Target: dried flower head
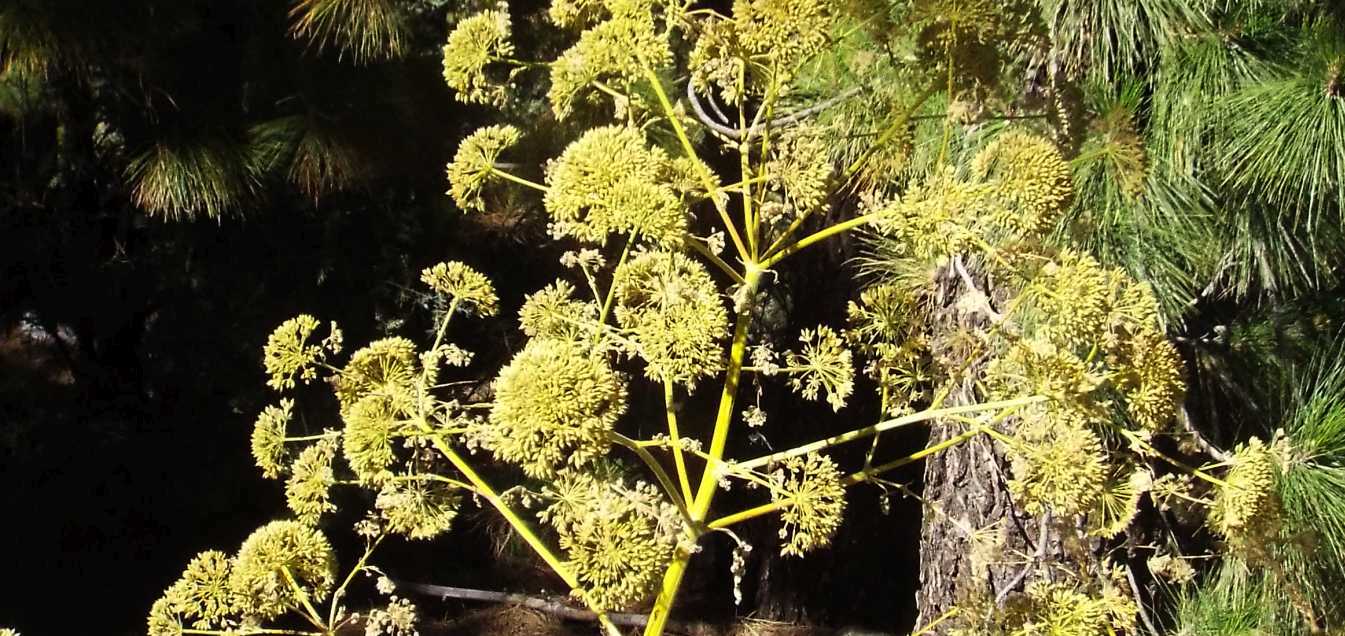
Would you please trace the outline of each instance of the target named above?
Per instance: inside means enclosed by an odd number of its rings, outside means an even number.
[[[174,608],[174,600],[176,592],[176,586],[168,590],[165,595],[154,602],[147,617],[147,636],[183,636],[185,627],[180,615]]]
[[[918,0],[911,3],[910,21],[920,28],[919,42],[928,55],[946,56],[948,49],[975,43],[980,44],[993,39],[1003,8],[990,0]]]
[[[1092,510],[1105,486],[1109,473],[1106,450],[1100,438],[1083,422],[1056,417],[1039,416],[1024,419],[1016,433],[1021,450],[1013,456],[1013,478],[1009,484],[1011,492],[1029,514],[1041,514],[1047,507],[1062,517],[1083,514]]]
[[[394,596],[389,599],[389,604],[383,608],[376,608],[370,611],[364,623],[365,629],[365,636],[419,636],[415,626],[418,620],[417,609],[413,603],[407,599]]]
[[[1163,553],[1148,557],[1147,565],[1149,572],[1155,577],[1176,585],[1181,585],[1193,581],[1196,576],[1196,572],[1186,558]]]
[[[942,259],[952,255],[970,251],[980,235],[979,221],[988,217],[993,206],[992,189],[985,184],[971,183],[957,178],[953,171],[944,171],[931,176],[921,185],[913,188],[901,200],[867,205],[864,213],[878,215],[875,228],[883,234],[899,242],[910,256],[920,260]]]
[[[450,34],[443,49],[443,76],[447,84],[458,93],[458,98],[461,102],[501,106],[508,100],[508,75],[501,80],[488,76],[489,67],[514,54],[514,47],[510,41],[511,23],[507,5],[502,2],[493,10],[486,10],[460,21]]]
[[[612,233],[637,233],[645,239],[660,243],[679,244],[685,235],[687,216],[685,206],[666,179],[671,165],[663,150],[647,146],[641,132],[630,127],[607,126],[591,129],[571,144],[547,169],[546,179],[550,188],[544,197],[544,204],[553,221],[553,234],[601,244]]]
[[[614,276],[617,323],[632,334],[637,354],[646,362],[646,373],[651,379],[693,385],[699,377],[714,375],[722,368],[722,342],[727,326],[727,313],[714,281],[706,269],[697,262],[680,253],[653,251],[636,255],[618,269]]]
[[[629,485],[617,476],[597,476],[591,472],[561,471],[547,492],[556,501],[543,512],[543,516],[558,532],[561,545],[582,584],[582,592],[597,607],[610,610],[624,608],[645,598],[655,586],[672,556],[680,527],[680,515],[653,485],[642,482]]]
[[[1278,474],[1278,462],[1274,447],[1267,445],[1258,438],[1253,438],[1235,450],[1229,461],[1230,466],[1223,479],[1227,485],[1218,488],[1207,520],[1213,529],[1232,543],[1255,542],[1268,529],[1275,526],[1278,513],[1274,489]]]
[[[881,343],[902,344],[916,337],[921,328],[920,316],[923,311],[918,298],[908,289],[898,284],[880,284],[861,291],[859,300],[849,302],[847,306],[847,327],[845,334],[847,340],[857,345],[868,346]]]
[[[606,0],[552,0],[548,9],[548,19],[555,25],[562,28],[568,28],[574,26],[586,26],[606,16]]]
[[[1026,607],[1021,609],[1023,622],[1012,633],[1017,635],[1090,636],[1111,633],[1131,633],[1138,610],[1132,598],[1111,586],[1098,595],[1087,594],[1068,582],[1051,582],[1038,580],[1026,587]]]
[[[439,263],[421,271],[421,281],[438,293],[450,298],[464,308],[469,308],[484,316],[494,316],[498,311],[498,298],[491,282],[484,274],[460,262],[452,261]]]
[[[832,3],[828,0],[734,0],[733,11],[739,40],[750,56],[766,56],[780,63],[782,70],[786,72],[813,56],[826,44],[831,31],[833,17],[830,10]]]
[[[430,539],[449,530],[458,513],[460,500],[454,485],[431,479],[418,479],[412,476],[407,479],[391,480],[384,484],[376,499],[375,506],[386,523],[388,531],[402,534],[412,539]]]
[[[1071,250],[1065,250],[1051,263],[1047,264],[1033,280],[1032,287],[1036,313],[1044,323],[1041,327],[1051,339],[1068,347],[1090,347],[1101,340],[1109,321],[1112,305],[1112,280],[1109,272],[1091,256]]]
[[[278,391],[295,388],[296,380],[306,384],[316,377],[316,365],[324,360],[327,354],[339,352],[340,334],[334,323],[328,338],[320,342],[308,342],[320,323],[313,316],[302,314],[282,323],[269,337],[264,349],[264,365],[269,376],[267,385]]]
[[[801,126],[788,131],[771,147],[772,157],[766,164],[765,169],[771,180],[771,184],[781,190],[797,211],[812,210],[823,202],[829,191],[828,187],[833,167],[827,139],[820,130],[809,126]]]
[[[708,94],[717,88],[720,97],[729,104],[737,104],[742,97],[738,83],[739,74],[745,74],[747,69],[745,60],[749,54],[743,47],[738,37],[738,30],[733,20],[709,19],[699,24],[701,28],[688,59],[688,67],[692,70],[691,81],[698,92]]]
[[[1172,422],[1184,394],[1183,363],[1176,349],[1155,326],[1138,330],[1122,342],[1119,353],[1115,356],[1119,370],[1117,384],[1124,394],[1127,414],[1145,430],[1160,432]]]
[[[330,502],[330,489],[335,483],[332,463],[337,451],[337,442],[335,438],[325,438],[307,447],[299,454],[292,467],[292,473],[286,484],[285,491],[288,506],[299,521],[309,525],[316,525],[323,514],[335,510],[335,505]]]
[[[804,329],[800,335],[801,351],[787,353],[787,369],[792,375],[790,381],[791,387],[806,399],[817,400],[824,391],[828,403],[839,412],[854,389],[854,369],[852,353],[845,347],[842,338],[830,327],[820,326],[815,329]]]
[[[288,454],[285,445],[285,440],[294,402],[290,399],[282,399],[278,406],[268,406],[258,415],[250,440],[251,451],[257,465],[262,471],[264,477],[270,479],[278,479],[287,469]]]
[[[1153,482],[1152,476],[1147,470],[1137,469],[1132,471],[1114,470],[1099,493],[1093,510],[1089,515],[1088,520],[1091,534],[1109,539],[1117,536],[1127,529],[1138,513],[1141,496],[1150,489]]]
[[[1007,397],[1026,395],[1043,395],[1065,405],[1091,402],[1091,395],[1106,379],[1097,364],[1088,363],[1073,353],[1044,339],[1035,338],[1017,342],[990,364],[986,372],[989,386],[994,394]]]
[[[465,211],[484,211],[484,201],[481,195],[484,187],[495,171],[495,163],[502,152],[518,143],[521,138],[520,130],[512,126],[487,126],[477,130],[462,140],[454,157],[446,170],[450,186],[450,194],[456,204]]]
[[[334,553],[326,538],[317,530],[298,521],[273,521],[257,529],[244,542],[235,558],[229,586],[243,599],[243,614],[265,619],[273,618],[300,606],[300,601],[294,590],[296,585],[302,588],[312,602],[320,602],[331,591],[335,575],[336,563]]]
[[[801,556],[813,550],[827,546],[842,522],[846,504],[842,476],[834,461],[823,455],[812,454],[786,459],[771,476],[772,500],[787,504],[781,514],[782,525],[779,536],[784,540],[780,554],[787,556]]]
[[[482,441],[500,460],[520,466],[531,477],[546,477],[562,465],[580,465],[607,451],[607,435],[626,407],[626,387],[605,361],[581,344],[562,340],[534,339],[501,371],[495,383],[495,400],[489,415],[489,438]]]

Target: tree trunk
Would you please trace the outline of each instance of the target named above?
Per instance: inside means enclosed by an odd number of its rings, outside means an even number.
[[[916,600],[918,611],[917,626],[928,625],[967,597],[979,594],[995,598],[1015,581],[1022,566],[1018,555],[1030,553],[1026,537],[1033,524],[1015,508],[1005,485],[1003,475],[1006,462],[987,439],[979,437],[928,458],[924,471],[926,504],[921,529],[919,587]],[[1003,539],[1003,548],[988,559],[976,553],[971,533],[982,533],[985,540]],[[937,423],[931,429],[930,444],[936,444],[964,431],[962,425]]]
[[[925,459],[923,495],[924,501],[920,542],[919,587],[916,593],[917,628],[928,625],[964,600],[975,597],[995,599],[1007,588],[1019,585],[1024,559],[1035,539],[1036,524],[1015,507],[1007,488],[1008,464],[1002,450],[982,435]],[[938,334],[964,333],[968,330],[983,331],[987,325],[979,314],[965,313],[957,308],[958,295],[965,289],[960,279],[945,270],[940,286],[943,308],[934,321]],[[948,406],[979,402],[974,383],[982,368],[971,363],[943,403]],[[966,431],[966,425],[955,422],[932,421],[928,445],[935,445]],[[970,362],[936,350],[936,356],[950,362],[953,369]],[[984,549],[986,542],[1003,542],[1001,547],[988,551]]]

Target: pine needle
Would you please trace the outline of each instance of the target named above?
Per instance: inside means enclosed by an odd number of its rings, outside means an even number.
[[[395,0],[296,0],[290,11],[292,37],[307,40],[319,51],[334,47],[343,59],[347,56],[356,64],[400,58],[408,51],[409,28],[402,2]]]
[[[258,174],[247,164],[244,147],[224,136],[189,141],[160,141],[135,158],[128,167],[127,174],[131,184],[133,201],[148,213],[170,221],[185,220],[199,216],[217,218],[235,209],[258,190]]]

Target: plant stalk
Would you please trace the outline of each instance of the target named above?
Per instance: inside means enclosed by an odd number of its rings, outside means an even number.
[[[709,459],[702,475],[696,495],[690,505],[690,516],[693,522],[699,524],[707,518],[719,480],[718,466],[723,457],[734,414],[739,380],[746,353],[747,337],[752,318],[752,298],[764,270],[750,266],[745,276],[743,293],[746,299],[739,308],[717,415],[709,449]],[[661,636],[670,616],[671,610],[692,555],[689,551],[679,550],[670,563],[644,632],[645,636]],[[698,533],[704,530],[697,528]]]

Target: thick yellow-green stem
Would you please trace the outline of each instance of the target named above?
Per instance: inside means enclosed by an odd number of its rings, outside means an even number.
[[[967,432],[888,463],[868,468],[849,475],[842,480],[842,484],[847,487],[872,480],[881,474],[912,463],[967,441],[984,431],[975,430]],[[709,523],[706,527],[710,529],[724,528],[744,521],[776,512],[792,505],[787,499],[757,506],[724,516]]]
[[[682,448],[675,405],[674,385],[670,380],[665,378],[663,382],[664,388],[665,410],[670,441],[679,483],[682,491],[684,500],[690,502],[694,496],[691,487]]]
[[[735,328],[718,410],[708,453],[709,457],[694,498],[690,505],[690,516],[693,522],[699,524],[707,518],[718,483],[717,467],[723,457],[735,411],[738,385],[746,352],[747,339],[752,317],[752,299],[763,272],[760,268],[750,267],[746,273],[742,293],[743,300],[738,308]],[[658,636],[662,634],[692,554],[680,549],[668,567],[659,593],[644,632],[645,636]]]
[[[420,429],[436,448],[469,482],[473,493],[489,502],[512,528],[564,582],[574,590],[582,590],[580,582],[573,572],[532,529],[525,519],[519,516],[459,453],[450,446],[439,431],[435,430],[426,417],[425,406],[428,400],[426,381],[422,381],[418,421]],[[447,332],[447,328],[459,304],[458,299],[454,297],[438,328],[431,351],[437,350],[442,343]],[[606,632],[613,636],[620,635],[619,631],[602,610],[589,601],[587,595],[581,595],[582,599],[597,615]]]
[[[573,572],[532,529],[525,519],[519,516],[473,468],[460,454],[453,450],[441,436],[435,434],[429,423],[422,420],[420,425],[437,450],[464,475],[474,487],[478,496],[483,498],[495,508],[512,528],[565,583],[575,590],[582,590],[580,582]],[[585,594],[582,599],[599,617],[600,621],[609,633],[615,635],[621,633],[607,617],[605,612],[591,603]]]
[[[900,427],[929,420],[969,413],[999,409],[1014,409],[1049,400],[1044,396],[1026,396],[1011,399],[931,409],[891,419],[869,426],[768,455],[737,463],[734,467],[741,470],[750,470],[790,458],[815,452],[850,441],[861,439]]]
[[[762,268],[769,268],[777,264],[782,260],[813,244],[834,236],[862,226],[877,220],[888,213],[881,211],[863,215],[846,221],[829,226],[801,239],[795,243],[767,255],[762,263]]]
[[[655,476],[666,493],[673,502],[682,512],[685,517],[688,513],[688,506],[684,497],[678,493],[678,487],[652,454],[638,441],[614,432],[610,432],[609,437],[615,443],[625,447],[635,453],[645,464]]]
[[[318,612],[309,599],[307,594],[300,585],[290,570],[288,566],[282,566],[281,571],[285,579],[294,592],[296,596],[300,601],[307,619],[316,627],[325,631],[330,631],[329,627],[323,623]]]
[[[503,178],[507,180],[526,187],[543,192],[549,192],[549,187],[512,174],[502,170],[496,169],[492,169],[490,174]]]
[[[323,632],[318,632],[284,629],[259,628],[242,631],[232,630],[228,631],[216,630],[207,630],[187,628],[183,628],[180,633],[184,634],[218,636],[228,636],[277,635],[314,636],[321,636]]]

